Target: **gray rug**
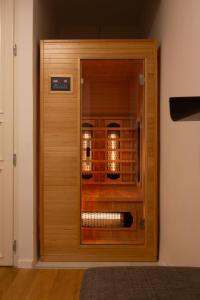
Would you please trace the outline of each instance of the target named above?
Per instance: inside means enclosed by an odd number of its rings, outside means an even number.
[[[102,268],[92,268],[87,270],[83,279],[80,295],[80,300],[141,300],[156,300],[160,299],[167,300],[200,300],[200,268],[176,267],[104,267]]]

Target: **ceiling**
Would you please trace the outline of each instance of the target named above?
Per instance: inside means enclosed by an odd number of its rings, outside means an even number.
[[[64,0],[37,0],[40,1],[44,1],[47,7],[51,6],[51,10],[53,13],[53,19],[56,20],[57,26],[64,27],[78,27],[82,26],[87,27],[98,27],[100,31],[103,28],[111,28],[115,31],[119,28],[126,28],[126,30],[130,29],[136,37],[147,37],[157,10],[160,0],[114,0],[74,0],[70,1]]]

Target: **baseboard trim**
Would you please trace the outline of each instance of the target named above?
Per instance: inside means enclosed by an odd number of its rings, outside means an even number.
[[[19,268],[25,269],[29,269],[34,267],[34,264],[32,260],[18,260],[17,263],[16,267],[17,266]]]
[[[68,269],[66,268],[73,269],[85,269],[93,267],[103,267],[108,266],[106,267],[113,266],[111,267],[116,266],[158,266],[160,265],[159,262],[155,262],[151,263],[145,262],[144,263],[140,262],[44,262],[38,261],[35,265],[34,267],[37,268],[61,268]]]

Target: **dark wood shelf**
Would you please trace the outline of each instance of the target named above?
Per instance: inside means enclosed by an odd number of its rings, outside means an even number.
[[[141,238],[141,242],[137,242],[133,239],[134,240],[128,239],[124,240],[120,238],[121,239],[108,239],[110,240],[102,239],[91,239],[89,240],[83,239],[82,242],[83,245],[114,245],[132,245],[134,244],[139,245],[143,245],[144,243],[144,242]]]
[[[132,226],[128,228],[126,227],[85,227],[81,226],[82,231],[83,230],[94,231],[94,230],[101,231],[135,231],[135,228]]]
[[[170,115],[173,121],[196,121],[200,121],[200,97],[198,96],[194,97],[190,96],[192,97],[172,97],[169,99],[170,109]]]
[[[118,173],[123,174],[128,174],[126,175],[130,174],[134,174],[135,176],[135,171],[112,171],[112,172],[108,170],[102,171],[103,170],[99,171],[101,170],[97,171],[90,171],[92,172],[88,171],[89,172],[85,171],[81,173],[86,174],[120,174]]]
[[[82,131],[105,131],[103,132],[110,131],[133,131],[137,129],[137,127],[133,128],[134,127],[126,127],[128,128],[124,127],[125,128],[121,127],[82,127]]]
[[[134,153],[137,151],[134,149],[117,149],[113,151],[121,152],[121,153],[128,152]],[[106,152],[111,151],[113,150],[108,150],[107,148],[101,149],[94,149],[94,148],[90,151],[93,152]],[[86,150],[86,148],[82,148],[82,150]]]
[[[82,179],[83,186],[84,185],[112,185],[110,184],[115,185],[132,185],[134,186],[138,183],[135,181],[124,181],[112,180],[112,181],[111,183],[111,179],[107,179],[110,181],[90,181],[86,179]]]
[[[137,117],[135,116],[134,118],[134,112],[130,112],[130,114],[133,116],[131,117],[126,115],[128,114],[124,114],[116,113],[112,114],[111,112],[107,113],[104,112],[104,116],[101,115],[103,114],[96,114],[98,113],[93,114],[92,111],[90,114],[82,116],[82,120],[86,121],[89,120],[108,120],[112,119],[117,120],[126,120],[134,122],[136,122]]]
[[[91,141],[106,141],[109,139],[106,137],[100,137],[96,138],[95,137],[91,138]],[[130,142],[131,141],[130,138],[112,138],[113,141],[116,141],[114,140],[119,141],[129,141]],[[82,138],[82,140],[89,140],[86,138]]]
[[[105,185],[99,187],[99,183],[95,183],[91,186],[87,185],[83,185],[82,188],[82,201],[84,202],[93,201],[97,201],[99,202],[104,201],[108,202],[112,201],[123,202],[142,202],[144,201],[144,197],[143,193],[141,189],[133,186],[133,182],[132,181],[128,187],[126,183],[120,185],[118,182],[114,189],[111,183],[107,184],[107,185],[103,183]]]
[[[135,163],[137,162],[134,160],[105,160],[107,159],[103,160],[99,160],[91,159],[93,160],[89,160],[93,163],[105,163],[109,162],[124,163],[132,163],[130,164]],[[87,162],[87,160],[82,160],[82,162]],[[109,172],[108,170],[107,172]],[[93,174],[93,171],[92,172]]]

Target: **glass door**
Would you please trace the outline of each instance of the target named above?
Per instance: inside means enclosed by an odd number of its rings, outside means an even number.
[[[143,100],[144,96],[143,76],[144,72],[144,60],[110,60],[81,60],[81,164],[81,244],[144,244],[144,231],[141,225],[145,212],[143,192],[144,180],[143,146],[144,132],[143,124],[144,106]]]

